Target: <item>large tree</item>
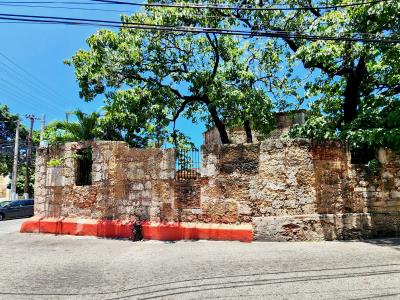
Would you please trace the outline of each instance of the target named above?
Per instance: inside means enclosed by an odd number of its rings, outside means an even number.
[[[80,94],[86,101],[90,101],[99,95],[104,95],[106,116],[105,123],[119,129],[123,136],[132,139],[148,134],[165,134],[168,127],[182,115],[194,121],[203,120],[209,125],[217,127],[223,143],[230,143],[226,128],[239,125],[247,128],[248,142],[252,141],[251,128],[267,133],[273,120],[271,113],[272,103],[282,95],[288,85],[286,80],[279,80],[278,75],[282,68],[278,52],[266,54],[260,50],[259,44],[263,39],[241,39],[233,36],[210,33],[191,33],[151,30],[140,30],[128,27],[133,24],[142,23],[169,26],[173,24],[178,26],[190,23],[195,26],[215,26],[222,28],[238,23],[233,18],[227,22],[224,16],[215,16],[210,20],[207,12],[194,14],[193,10],[147,8],[144,12],[122,17],[122,23],[126,26],[117,31],[101,30],[87,39],[89,50],[79,50],[68,63],[75,67],[75,73],[81,89]],[[270,41],[263,46],[274,49],[274,41]],[[283,88],[274,94],[276,84]]]
[[[400,60],[400,43],[388,43],[361,41],[368,39],[400,39],[400,1],[359,1],[354,5],[347,1],[335,0],[320,1],[310,0],[273,0],[271,1],[260,1],[258,7],[290,8],[303,7],[297,10],[273,10],[247,11],[239,9],[230,13],[218,11],[214,12],[241,20],[240,26],[256,32],[269,33],[279,33],[281,41],[278,45],[286,48],[285,60],[300,63],[311,74],[304,73],[303,78],[309,78],[304,91],[304,98],[311,106],[311,116],[304,126],[295,130],[295,135],[323,138],[339,137],[349,141],[355,146],[387,146],[400,149]],[[333,40],[324,40],[320,38],[313,40],[296,37],[294,35],[303,35],[325,37],[342,37],[361,38],[360,42]],[[237,2],[231,1],[240,8],[253,3],[246,1]],[[334,8],[320,8],[344,5],[350,6]]]

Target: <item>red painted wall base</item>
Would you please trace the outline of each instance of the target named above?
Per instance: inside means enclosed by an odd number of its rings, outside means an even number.
[[[158,223],[142,222],[143,239],[168,241],[185,240],[197,240],[201,239],[210,240],[223,240],[249,242],[253,241],[253,233],[252,226],[248,224],[240,225],[217,224],[195,223]],[[128,221],[110,220],[77,219],[63,218],[54,218],[32,217],[23,223],[19,232],[26,233],[45,233],[75,235],[86,236],[95,236],[107,238],[132,238],[132,229],[133,223]]]

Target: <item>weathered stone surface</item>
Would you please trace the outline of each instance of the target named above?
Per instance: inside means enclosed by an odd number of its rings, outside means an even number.
[[[278,241],[313,240],[353,239],[357,238],[373,236],[371,216],[368,214],[315,214],[313,215],[287,216],[273,217],[262,217],[254,219],[255,237],[257,240]]]
[[[53,215],[77,217],[118,219],[149,218],[150,207],[154,205],[158,210],[157,198],[163,198],[173,204],[173,187],[167,184],[164,188],[164,192],[153,199],[152,191],[153,181],[157,182],[164,178],[174,178],[175,164],[174,151],[170,149],[133,149],[128,147],[126,143],[120,142],[113,142],[99,141],[96,142],[68,143],[55,151],[53,150],[48,154],[45,149],[38,150],[38,155],[36,172],[35,213],[42,215]],[[92,148],[92,185],[86,186],[76,186],[76,151],[88,147]],[[64,163],[63,168],[47,168],[47,162],[52,158],[62,159]],[[57,198],[53,187],[58,187]]]
[[[201,178],[187,180],[175,179],[175,153],[173,149],[132,149],[122,142],[95,142],[69,143],[59,149],[48,151],[39,148],[36,171],[35,213],[39,215],[117,219],[136,219],[156,221],[223,223],[250,223],[254,225],[257,239],[278,240],[300,240],[341,239],[400,234],[400,157],[387,150],[380,152],[381,169],[374,175],[363,165],[351,165],[349,156],[344,146],[337,142],[315,143],[305,140],[270,139],[257,144],[225,145],[207,145],[202,147],[202,159]],[[92,186],[75,186],[77,165],[74,153],[86,147],[91,147],[93,160],[92,173]],[[53,176],[46,163],[52,158],[61,158],[64,162],[62,172]]]
[[[186,180],[180,180],[175,183],[175,202],[174,207],[181,209],[187,209],[200,208],[201,198],[201,187],[203,183],[202,179],[197,180],[193,179]]]
[[[259,161],[259,144],[250,144],[246,145],[228,145],[220,148],[218,168],[221,173],[230,174],[234,172],[237,172],[241,174],[253,174],[257,173],[258,169]]]
[[[46,185],[50,187],[64,186],[64,182],[63,167],[49,167],[47,168],[46,179]]]
[[[237,222],[238,218],[238,203],[234,201],[225,201],[211,200],[213,201],[202,202],[201,205],[202,210],[202,214],[199,218],[202,222],[211,223],[233,223]]]

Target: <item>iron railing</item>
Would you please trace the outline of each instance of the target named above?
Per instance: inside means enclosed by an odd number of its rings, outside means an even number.
[[[176,149],[176,168],[175,179],[182,180],[193,179],[197,179],[201,177],[200,170],[200,153],[199,149],[193,148],[191,149]]]

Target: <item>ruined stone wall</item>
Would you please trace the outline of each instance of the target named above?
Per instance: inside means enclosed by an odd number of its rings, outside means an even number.
[[[247,145],[209,145],[203,147],[203,175],[208,177],[208,185],[202,187],[201,196],[201,206],[203,215],[197,217],[203,221],[230,223],[240,223],[247,222],[253,224],[256,238],[266,240],[290,240],[343,239],[400,234],[400,197],[399,193],[400,173],[400,158],[390,153],[381,158],[381,167],[377,174],[372,175],[366,166],[350,165],[350,158],[344,146],[338,143],[315,143],[305,140],[293,140],[269,139],[259,144]]]
[[[159,211],[163,201],[173,202],[173,191],[169,183],[175,174],[175,160],[174,151],[170,149],[130,149],[127,144],[122,142],[99,142],[68,143],[54,152],[47,149],[40,149],[38,153],[35,190],[35,214],[59,217],[73,217],[103,219],[129,219],[133,218],[148,219],[159,219]],[[93,163],[92,168],[92,185],[78,186],[75,183],[77,169],[75,156],[78,150],[83,149],[91,146]],[[64,165],[60,167],[49,167],[48,162],[53,158],[62,159]]]
[[[232,224],[252,224],[256,240],[319,240],[346,239],[400,234],[400,157],[384,149],[379,153],[380,169],[375,172],[362,165],[351,165],[347,149],[338,142],[316,143],[306,140],[269,139],[259,143],[228,145],[206,145],[202,147],[202,159],[201,178],[186,179],[175,177],[175,154],[173,149],[132,149],[122,142],[69,143],[57,150],[42,149],[38,151],[36,174],[35,213],[41,215],[103,219],[127,219],[138,218],[152,221],[217,223]],[[93,163],[92,186],[75,186],[76,160],[73,154],[89,145],[93,151]],[[49,168],[48,161],[52,158],[63,158],[63,167]]]

